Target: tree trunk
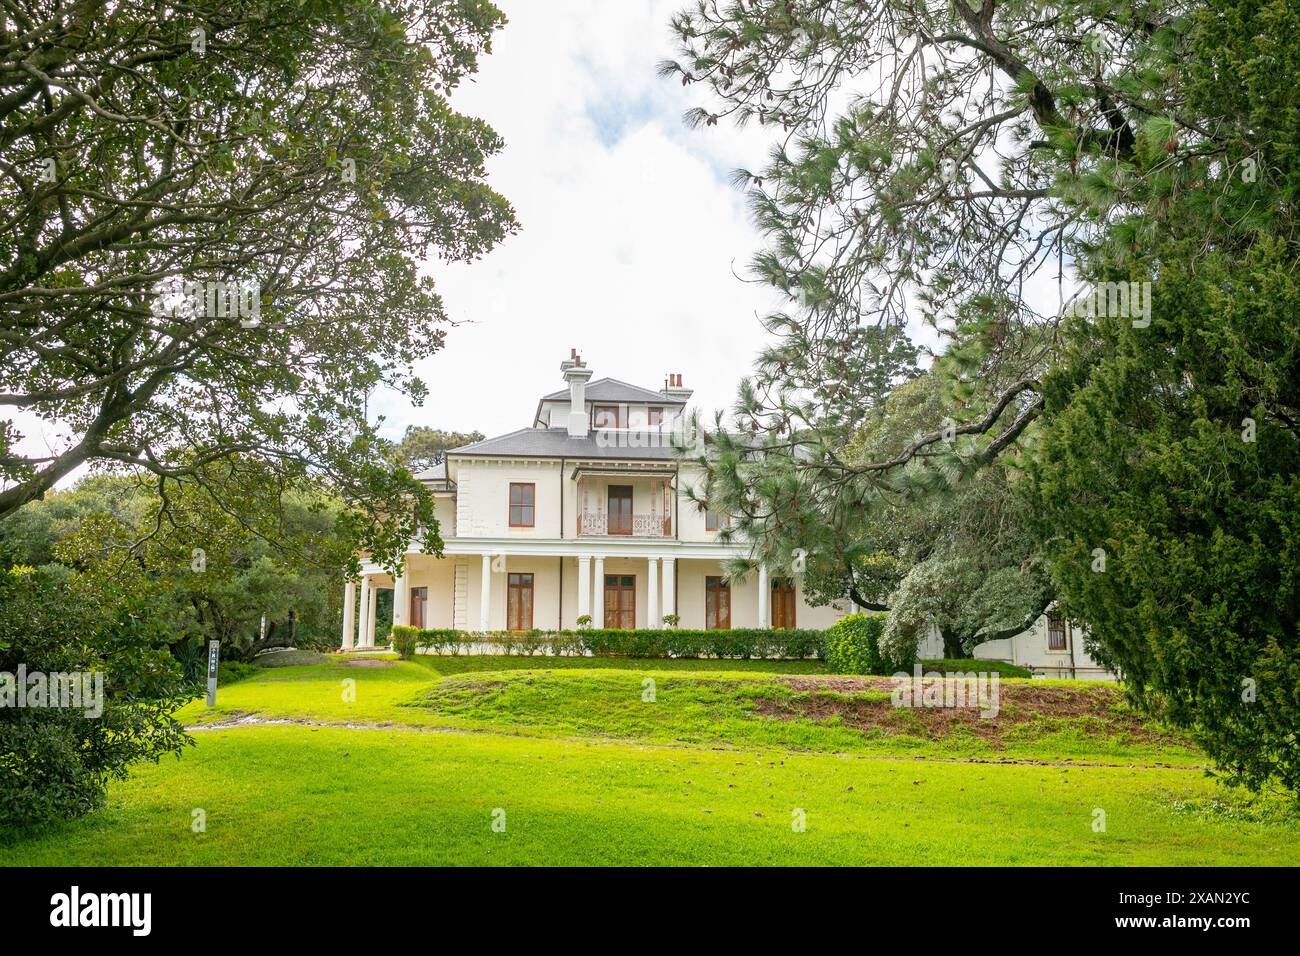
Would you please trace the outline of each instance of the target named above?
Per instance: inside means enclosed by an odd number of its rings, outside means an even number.
[[[941,630],[941,634],[943,641],[945,659],[962,659],[966,657],[966,652],[959,636],[951,632],[945,630]]]

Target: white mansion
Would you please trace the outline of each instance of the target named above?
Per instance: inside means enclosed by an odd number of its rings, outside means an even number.
[[[745,544],[718,541],[719,518],[690,501],[685,491],[701,479],[697,468],[675,455],[670,435],[684,415],[691,392],[674,373],[657,392],[609,378],[595,379],[576,351],[560,365],[566,387],[539,399],[530,427],[448,451],[444,462],[417,476],[433,490],[445,549],[441,559],[411,550],[398,577],[364,562],[358,604],[355,583],[346,584],[342,646],[374,646],[376,589],[393,588],[395,623],[475,631],[573,628],[586,615],[597,628],[659,628],[665,615],[676,615],[682,628],[775,627],[827,628],[849,609],[806,604],[798,577],[769,575],[764,567],[742,580],[727,580],[722,562],[748,553]]]
[[[469,631],[573,629],[581,617],[608,628],[658,628],[672,614],[681,628],[780,627],[827,628],[850,610],[847,605],[814,607],[805,602],[799,575],[771,573],[763,566],[743,580],[728,580],[723,562],[749,554],[746,543],[718,540],[726,519],[698,507],[686,493],[701,482],[699,468],[674,453],[672,435],[684,418],[691,390],[683,387],[681,374],[669,374],[658,392],[606,377],[592,382],[592,372],[575,351],[560,366],[566,388],[540,397],[529,427],[449,451],[441,463],[417,476],[433,491],[444,547],[441,559],[412,549],[397,577],[364,560],[360,581],[345,584],[342,635],[344,649],[375,646],[377,589],[394,589],[394,624]],[[1046,617],[1010,641],[991,642],[977,649],[977,657],[1010,660],[1051,676],[1103,677],[1104,672],[1082,652],[1068,623]],[[921,647],[921,657],[942,657],[942,645],[933,634]]]

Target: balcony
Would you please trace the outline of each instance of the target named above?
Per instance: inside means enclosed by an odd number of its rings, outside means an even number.
[[[585,511],[578,514],[577,536],[623,536],[653,538],[672,538],[672,526],[671,517],[661,514],[614,514],[598,511]]]

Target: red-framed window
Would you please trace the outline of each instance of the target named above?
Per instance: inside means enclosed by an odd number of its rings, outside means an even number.
[[[705,509],[705,531],[716,531],[722,528],[728,527],[730,523],[728,516],[720,514],[712,509]]]
[[[535,483],[511,483],[509,489],[509,527],[535,527]]]
[[[409,622],[411,627],[422,628],[426,627],[426,612],[428,596],[428,587],[415,587],[410,589],[410,611]]]
[[[507,603],[507,630],[516,631],[532,630],[533,625],[534,587],[534,577],[532,573],[510,572],[508,576]]]
[[[705,629],[731,629],[731,590],[728,582],[720,576],[705,576]]]
[[[648,425],[652,427],[662,425],[664,409],[661,407],[652,407],[648,407],[648,414],[647,421]]]
[[[622,411],[619,405],[598,404],[593,406],[593,427],[597,429],[622,428]]]

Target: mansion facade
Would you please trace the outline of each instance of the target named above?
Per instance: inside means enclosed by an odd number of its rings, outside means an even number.
[[[344,584],[342,648],[375,647],[377,592],[393,589],[393,624],[477,632],[575,629],[582,618],[595,627],[636,629],[664,627],[666,616],[685,629],[749,627],[828,628],[851,610],[849,604],[814,607],[806,602],[798,573],[776,574],[761,566],[744,579],[729,579],[724,566],[730,560],[750,556],[746,542],[722,540],[727,518],[700,508],[688,492],[702,492],[702,469],[674,452],[673,437],[681,438],[690,392],[679,373],[668,374],[662,389],[651,390],[610,378],[597,379],[575,351],[559,366],[565,387],[538,399],[530,426],[448,451],[441,462],[416,476],[432,490],[444,545],[442,557],[423,554],[414,542],[397,576],[363,559],[361,579]],[[977,646],[974,657],[1010,661],[1049,677],[1112,678],[1084,649],[1081,632],[1052,613],[1015,637]],[[943,658],[943,643],[933,628],[918,648],[921,659]]]
[[[674,453],[672,435],[683,421],[691,393],[678,373],[667,376],[663,389],[650,390],[607,377],[592,381],[592,371],[575,351],[559,367],[566,387],[539,398],[529,427],[448,451],[442,462],[416,476],[432,490],[445,548],[441,557],[423,554],[414,543],[398,576],[364,560],[360,581],[345,585],[342,647],[374,647],[376,591],[394,590],[394,624],[469,631],[573,629],[583,617],[599,628],[661,628],[667,615],[687,629],[742,627],[828,627],[850,610],[847,606],[812,607],[805,601],[798,575],[774,575],[761,567],[743,580],[728,580],[723,563],[749,554],[746,543],[719,539],[727,520],[699,507],[687,494],[702,483],[701,469]]]

